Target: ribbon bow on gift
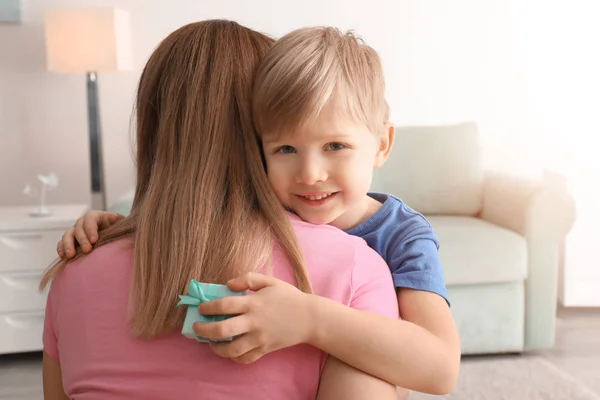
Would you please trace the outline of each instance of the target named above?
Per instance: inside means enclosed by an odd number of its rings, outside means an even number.
[[[199,282],[195,280],[191,280],[190,285],[188,291],[188,295],[179,295],[180,300],[176,306],[185,305],[194,306],[198,306],[203,303],[211,300],[206,296],[202,290]]]

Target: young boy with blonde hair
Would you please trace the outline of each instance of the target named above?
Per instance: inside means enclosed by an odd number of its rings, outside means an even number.
[[[305,342],[314,345],[348,364],[401,387],[436,394],[449,393],[457,380],[460,356],[459,339],[450,310],[438,250],[438,239],[432,227],[424,217],[391,194],[368,193],[374,168],[380,168],[389,157],[394,141],[394,129],[389,120],[389,108],[385,98],[385,80],[379,55],[356,36],[328,27],[297,29],[278,40],[261,63],[255,80],[254,103],[254,120],[261,139],[269,182],[281,203],[300,218],[313,224],[329,224],[363,239],[386,260],[392,274],[402,320],[395,320],[355,310],[299,291],[268,276],[251,274],[227,283],[234,290],[252,289],[255,295],[214,301],[199,306],[202,314],[241,314],[226,321],[196,325],[196,332],[201,336],[214,338],[243,335],[231,343],[211,345],[216,353],[243,363],[251,362],[272,351]],[[80,219],[58,246],[60,256],[73,255],[75,236],[85,252],[92,250],[87,238],[96,239],[98,228],[108,224],[109,213],[91,212]]]

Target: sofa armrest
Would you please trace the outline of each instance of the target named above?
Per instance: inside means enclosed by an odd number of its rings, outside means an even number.
[[[483,196],[482,219],[521,234],[527,240],[528,260],[528,275],[525,285],[525,348],[530,349],[551,347],[554,342],[556,315],[559,251],[565,236],[571,228],[575,219],[575,207],[573,199],[566,192],[552,188],[537,181],[512,176],[497,174],[489,174],[484,181]]]

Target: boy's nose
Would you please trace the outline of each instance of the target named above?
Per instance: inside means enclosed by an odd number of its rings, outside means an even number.
[[[317,162],[313,161],[303,162],[296,175],[296,183],[307,185],[313,185],[319,182],[327,181],[327,173],[325,169]]]

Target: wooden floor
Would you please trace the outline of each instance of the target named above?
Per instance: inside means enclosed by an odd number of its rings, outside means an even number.
[[[600,309],[560,309],[558,315],[556,342],[555,348],[537,353],[556,366],[563,373],[568,375],[595,393],[600,397]],[[42,398],[41,389],[41,353],[31,353],[18,355],[0,356],[0,399],[23,400],[37,400]]]

